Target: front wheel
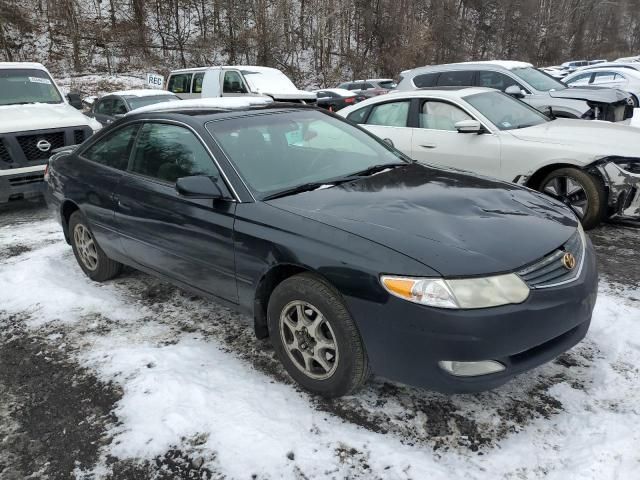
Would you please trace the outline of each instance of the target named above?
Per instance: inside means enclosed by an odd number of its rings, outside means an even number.
[[[72,247],[75,256],[78,263],[87,276],[93,280],[99,282],[105,281],[115,277],[121,272],[122,264],[108,258],[95,239],[84,216],[80,211],[76,211],[71,216],[69,220],[69,229]]]
[[[275,288],[269,301],[268,310],[268,322],[271,340],[278,356],[287,371],[296,382],[309,391],[328,398],[337,397],[350,394],[359,388],[368,378],[368,362],[364,346],[357,328],[338,292],[320,278],[307,272],[286,279]]]
[[[564,203],[573,210],[585,229],[595,228],[603,218],[606,207],[606,192],[600,179],[584,171],[574,168],[561,168],[550,173],[540,184],[540,191]]]

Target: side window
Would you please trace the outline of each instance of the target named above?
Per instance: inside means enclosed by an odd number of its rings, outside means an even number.
[[[572,79],[567,82],[570,85],[588,85],[590,82],[593,73],[583,73],[579,75],[578,75]]]
[[[509,76],[499,72],[489,71],[480,71],[478,74],[478,86],[497,89],[501,91],[505,91],[508,87],[513,86],[517,86],[522,89],[522,86],[518,82],[514,80]]]
[[[372,111],[367,120],[367,124],[371,125],[375,125],[399,127],[406,127],[410,103],[410,101],[405,101],[391,102],[372,106]]]
[[[204,72],[200,72],[202,73],[196,73],[194,76],[193,80],[192,93],[201,93],[202,91],[202,85],[204,77]]]
[[[113,110],[112,106],[113,102],[111,98],[107,98],[99,101],[95,108],[95,113],[105,115],[112,115]]]
[[[355,123],[360,124],[364,123],[364,120],[367,116],[368,111],[369,113],[370,107],[365,107],[354,111],[347,116],[347,119]]]
[[[358,90],[362,89],[362,84],[360,83],[350,83],[348,89],[351,90]]]
[[[608,71],[600,71],[595,74],[595,79],[594,77],[593,83],[600,83],[609,82],[617,80],[619,80],[622,78],[620,76],[613,72]]]
[[[437,86],[473,86],[473,79],[474,71],[452,71],[448,72],[442,72],[439,77],[437,82]]]
[[[239,72],[233,71],[227,71],[224,76],[223,87],[223,93],[248,93],[244,85],[243,79]]]
[[[436,85],[437,78],[441,74],[437,73],[427,73],[429,74],[424,74],[416,76],[413,80],[414,85],[419,88],[432,87]]]
[[[123,115],[127,113],[127,108],[123,100],[119,98],[114,98],[113,101],[113,115]]]
[[[202,144],[190,130],[175,125],[156,123],[147,123],[142,127],[133,157],[131,171],[150,177],[173,183],[179,178],[200,175],[217,175],[218,171],[212,159]]]
[[[456,106],[445,102],[428,100],[424,103],[420,112],[419,124],[421,128],[449,131],[456,131],[455,124],[460,121],[474,119],[465,112]]]
[[[362,87],[362,89],[366,90],[368,89],[372,89],[376,87],[370,83],[364,83]]]
[[[126,170],[129,159],[129,153],[137,132],[139,125],[135,124],[116,130],[98,141],[81,154],[81,156],[95,162],[114,168],[122,170]]]
[[[174,93],[190,93],[190,89],[192,77],[192,73],[186,73],[184,74],[178,74],[172,75],[169,79],[168,86],[168,90]]]

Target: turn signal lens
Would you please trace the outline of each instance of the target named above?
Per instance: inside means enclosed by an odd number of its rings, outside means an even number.
[[[344,102],[348,104],[354,103],[354,101],[355,97],[348,97],[344,99]]]
[[[529,297],[529,288],[516,274],[508,274],[481,278],[456,279],[420,278],[385,276],[381,276],[381,282],[388,292],[398,297],[412,302],[435,307],[456,309],[457,308],[468,309],[485,308],[509,304],[521,303]]]

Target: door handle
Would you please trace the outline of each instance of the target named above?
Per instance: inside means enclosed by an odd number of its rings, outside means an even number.
[[[120,209],[127,211],[132,209],[131,208],[128,204],[127,204],[119,200],[118,199],[117,203]]]
[[[422,148],[433,149],[437,147],[437,145],[435,144],[422,144],[420,145]]]

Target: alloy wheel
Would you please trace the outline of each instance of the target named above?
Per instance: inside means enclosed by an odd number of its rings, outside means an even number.
[[[581,220],[587,214],[588,200],[587,194],[583,186],[576,180],[568,176],[556,176],[548,181],[542,188],[543,192],[568,205]]]
[[[98,267],[98,254],[95,242],[91,233],[83,224],[77,224],[74,229],[74,240],[80,259],[86,268],[91,271],[95,271]]]
[[[308,302],[294,301],[286,305],[283,309],[280,316],[279,327],[281,337],[286,353],[298,369],[310,378],[317,380],[323,380],[332,376],[337,369],[339,357],[338,348],[334,332],[328,320],[319,310]]]

